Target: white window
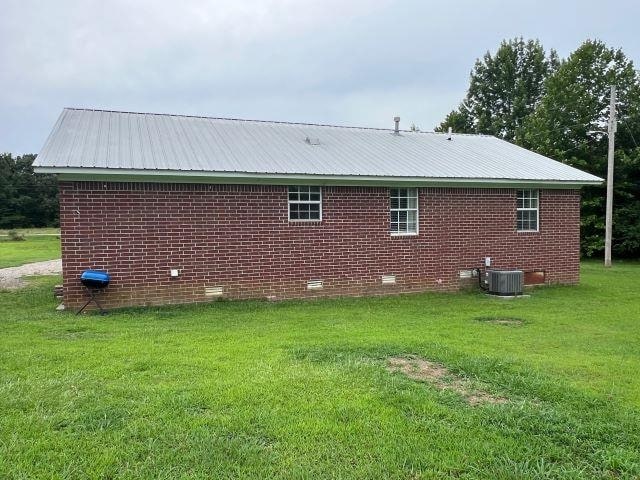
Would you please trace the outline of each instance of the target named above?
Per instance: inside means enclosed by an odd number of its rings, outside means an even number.
[[[539,190],[528,189],[526,190],[517,190],[517,231],[538,231],[539,223]]]
[[[321,187],[317,186],[290,186],[288,192],[289,221],[320,221],[322,218],[322,208]]]
[[[418,201],[417,188],[390,188],[390,231],[392,235],[413,235],[418,233]]]

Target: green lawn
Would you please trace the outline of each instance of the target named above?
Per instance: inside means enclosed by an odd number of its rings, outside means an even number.
[[[640,474],[640,263],[619,264],[606,272],[597,263],[585,263],[580,287],[538,288],[529,299],[501,300],[476,293],[407,295],[394,297],[285,302],[220,302],[207,305],[127,310],[77,318],[71,312],[57,313],[50,289],[59,279],[40,279],[28,290],[0,293],[0,478],[488,478],[638,478]],[[469,406],[460,395],[386,371],[386,358],[412,354],[436,361],[493,393],[510,399],[506,404]],[[498,325],[476,320],[480,317],[522,318],[521,326]]]
[[[60,240],[58,236],[52,235],[42,236],[28,235],[24,241],[9,241],[6,237],[0,236],[0,268],[22,265],[27,263],[60,258]]]

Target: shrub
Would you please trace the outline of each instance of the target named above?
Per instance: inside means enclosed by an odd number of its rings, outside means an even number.
[[[15,230],[9,230],[8,233],[8,237],[9,241],[22,241],[26,240],[25,236]]]

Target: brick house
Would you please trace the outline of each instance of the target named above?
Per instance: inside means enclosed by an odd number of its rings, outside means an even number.
[[[36,162],[36,172],[57,174],[59,180],[64,302],[69,308],[81,304],[86,296],[78,278],[85,269],[107,270],[113,278],[102,299],[107,307],[205,301],[222,296],[232,298],[285,298],[330,295],[378,294],[430,290],[456,290],[469,272],[491,258],[491,267],[523,269],[529,282],[574,283],[579,279],[580,186],[600,183],[602,179],[490,136],[412,132],[396,129],[378,129],[75,109],[64,109]]]

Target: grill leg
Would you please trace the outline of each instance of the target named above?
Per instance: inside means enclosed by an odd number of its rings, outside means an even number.
[[[89,290],[89,293],[90,297],[86,302],[75,315],[79,315],[91,302],[94,302],[98,307],[101,315],[106,315],[107,313],[99,302],[97,298],[97,296],[99,292],[95,290]]]
[[[107,313],[107,311],[103,309],[102,305],[99,302],[96,295],[95,295],[92,297],[95,303],[98,307],[101,315],[106,315]]]
[[[77,315],[78,315],[90,304],[93,299],[93,294],[87,301],[78,311],[76,314]]]

